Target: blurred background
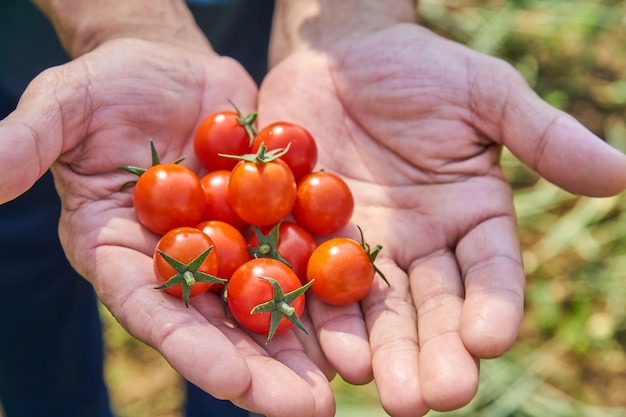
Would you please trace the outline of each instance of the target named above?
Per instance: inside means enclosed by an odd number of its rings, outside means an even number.
[[[463,409],[449,413],[432,413],[428,416],[458,416],[601,417],[626,416],[626,222],[624,218],[626,195],[603,199],[583,198],[569,194],[540,179],[505,151],[502,163],[505,172],[515,190],[515,200],[527,274],[526,313],[517,345],[502,358],[481,362],[481,387],[474,401]],[[613,146],[626,153],[626,1],[505,1],[421,0],[418,7],[420,23],[438,33],[486,53],[503,58],[515,66],[540,96],[553,105],[570,113]],[[177,374],[151,349],[129,337],[103,308],[107,349],[106,376],[119,417],[180,417],[183,389]],[[387,416],[379,405],[374,385],[352,387],[337,378],[333,383],[336,391],[339,417],[370,417]]]

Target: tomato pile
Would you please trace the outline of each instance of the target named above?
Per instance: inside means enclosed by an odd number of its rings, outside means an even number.
[[[372,249],[365,242],[361,231],[361,242],[343,237],[332,237],[348,225],[353,213],[354,201],[350,188],[341,177],[331,172],[314,170],[317,162],[317,146],[313,137],[303,126],[281,120],[255,131],[256,112],[245,116],[235,106],[233,110],[218,111],[207,116],[197,128],[194,138],[194,153],[207,173],[202,177],[180,164],[182,158],[171,163],[162,163],[151,140],[152,166],[146,169],[133,166],[119,167],[139,177],[127,183],[122,188],[134,183],[133,204],[137,219],[144,227],[160,236],[153,255],[153,266],[158,288],[181,298],[187,307],[190,298],[207,292],[220,293],[234,319],[248,331],[267,335],[267,340],[295,326],[307,332],[300,319],[305,307],[305,293],[309,288],[324,302],[339,306],[357,302],[369,292],[377,273],[387,282],[374,262],[382,247],[378,245]]]

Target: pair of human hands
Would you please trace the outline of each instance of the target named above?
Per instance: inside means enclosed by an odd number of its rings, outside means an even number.
[[[59,235],[71,264],[92,283],[101,301],[132,335],[157,349],[181,375],[211,394],[267,416],[333,416],[336,407],[328,380],[336,372],[349,382],[360,384],[375,378],[383,406],[391,416],[416,416],[433,409],[450,410],[468,403],[478,386],[479,359],[498,357],[514,343],[523,313],[524,276],[511,191],[498,164],[503,145],[544,177],[572,192],[597,196],[616,194],[626,188],[626,159],[565,114],[543,103],[508,64],[444,39],[414,24],[397,24],[291,54],[271,69],[259,90],[244,69],[230,58],[218,56],[202,43],[185,47],[173,42],[120,37],[104,43],[66,65],[46,70],[29,85],[16,111],[0,123],[0,201],[8,201],[28,189],[50,166],[62,201]],[[392,285],[378,281],[360,305],[331,308],[310,295],[307,320],[311,336],[289,332],[264,345],[264,338],[242,332],[225,313],[217,297],[195,297],[187,309],[179,300],[155,289],[150,256],[158,238],[139,225],[133,213],[131,190],[119,191],[127,177],[117,166],[150,164],[148,140],[152,138],[164,162],[186,155],[184,165],[201,172],[191,146],[194,129],[206,114],[228,107],[229,98],[245,112],[257,108],[259,127],[280,119],[299,123],[311,131],[320,147],[319,167],[341,174],[349,184],[355,196],[354,224],[363,226],[368,241],[384,246],[377,263]]]

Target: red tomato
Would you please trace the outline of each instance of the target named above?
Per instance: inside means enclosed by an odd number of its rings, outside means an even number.
[[[133,203],[138,220],[147,228],[153,232],[162,235],[174,228],[184,226],[195,226],[201,219],[205,205],[204,191],[197,175],[186,167],[176,164],[157,164],[148,169],[138,177],[133,194]]]
[[[202,165],[209,171],[224,169],[230,170],[236,165],[237,161],[219,156],[220,153],[238,155],[245,154],[249,152],[251,144],[251,135],[247,130],[246,125],[250,126],[253,122],[256,116],[254,113],[245,118],[235,111],[218,111],[207,116],[197,128],[194,139],[194,148],[196,156]]]
[[[229,182],[229,201],[235,212],[245,221],[250,224],[260,226],[276,224],[290,213],[296,198],[296,182],[290,169],[282,160],[277,159],[272,161],[259,163],[260,162],[240,161],[233,170]]]
[[[296,222],[313,234],[328,235],[338,232],[348,224],[352,216],[354,208],[354,200],[351,191],[346,183],[338,175],[328,172],[320,171],[309,174],[300,180],[297,187],[297,194],[292,213]]]
[[[227,303],[230,311],[243,328],[255,333],[268,334],[268,342],[274,334],[283,333],[296,325],[306,332],[306,330],[299,319],[305,308],[305,298],[303,292],[309,287],[303,287],[294,272],[282,262],[269,258],[258,258],[245,263],[232,274],[227,289]],[[264,304],[273,307],[259,312],[252,312],[256,308]],[[273,279],[279,287],[278,291],[272,284],[262,277]],[[267,303],[273,301],[276,303]]]
[[[231,277],[232,273],[240,266],[251,259],[246,239],[236,228],[229,224],[221,221],[214,220],[202,222],[196,227],[209,236],[215,245],[215,250],[218,256],[218,270],[216,275],[221,278],[227,280]],[[214,292],[220,292],[224,285],[216,285],[211,286],[210,290]]]
[[[157,280],[161,285],[157,288],[162,289],[174,296],[181,297],[187,306],[189,298],[206,292],[213,284],[224,282],[215,276],[218,270],[218,256],[214,248],[214,243],[211,238],[201,231],[192,227],[181,227],[169,231],[158,241],[153,258],[153,268]]]
[[[241,219],[233,209],[228,199],[228,187],[231,171],[227,170],[218,170],[209,173],[200,179],[205,195],[205,209],[201,220],[217,220],[225,222],[233,226],[241,232],[247,228],[248,224],[242,219]]]
[[[318,297],[327,303],[334,305],[346,305],[361,300],[369,291],[372,285],[376,271],[370,256],[360,244],[352,239],[339,237],[331,239],[321,244],[315,249],[310,258],[307,269],[307,279],[314,280],[311,289]]]
[[[310,255],[315,249],[317,244],[314,238],[307,230],[295,223],[287,221],[282,221],[279,226],[277,236],[272,236],[273,232],[272,228],[265,227],[260,230],[264,236],[262,243],[265,247],[260,248],[259,240],[255,232],[248,240],[248,244],[251,250],[259,257],[271,257],[270,253],[274,250],[290,265],[303,284],[307,282],[306,275],[307,266]]]
[[[269,150],[285,148],[290,144],[289,151],[281,159],[289,166],[293,173],[296,181],[313,170],[317,162],[318,153],[316,144],[314,139],[310,132],[303,127],[292,123],[282,121],[273,123],[265,127],[258,132],[253,142],[251,152],[256,153],[263,142]]]

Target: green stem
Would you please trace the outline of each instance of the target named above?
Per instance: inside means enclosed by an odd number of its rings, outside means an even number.
[[[257,132],[253,125],[258,115],[256,111],[244,116],[241,112],[237,106],[229,98],[228,101],[235,110],[238,115],[238,119],[237,120],[244,128],[249,137],[249,146],[252,147],[255,138],[257,134]]]
[[[264,163],[266,156],[267,146],[263,143],[261,143],[257,153],[256,155],[256,159],[258,163]]]
[[[275,334],[282,317],[286,318],[308,335],[308,331],[296,313],[295,309],[291,304],[295,299],[301,295],[312,285],[312,281],[284,295],[281,285],[276,280],[270,277],[258,276],[258,278],[268,281],[273,286],[273,298],[266,302],[260,304],[256,306],[251,310],[251,314],[266,312],[270,312],[270,325],[267,336],[266,343],[269,343]]]
[[[258,226],[254,226],[254,232],[257,238],[259,246],[257,248],[249,247],[250,255],[256,258],[270,258],[278,260],[286,265],[290,268],[293,269],[292,265],[279,253],[277,249],[279,241],[280,228],[281,222],[278,222],[267,234],[263,234],[261,230]]]
[[[286,316],[289,317],[293,316],[295,313],[295,309],[285,301],[278,301],[276,304],[276,309]]]
[[[182,274],[185,281],[187,285],[192,286],[195,282],[196,284],[196,280],[192,271],[187,270]]]
[[[270,253],[271,249],[271,246],[267,244],[263,244],[259,246],[259,251],[262,255],[266,255]]]
[[[375,271],[383,280],[389,287],[391,285],[381,270],[380,270],[375,263],[377,257],[383,247],[381,245],[377,244],[373,250],[371,249],[370,245],[365,242],[363,232],[360,226],[357,225],[357,229],[359,230],[361,242],[359,243],[367,255]]]

